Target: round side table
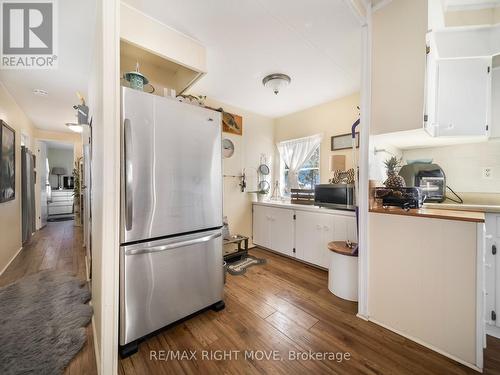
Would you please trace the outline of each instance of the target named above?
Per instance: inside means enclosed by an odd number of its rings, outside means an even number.
[[[331,256],[330,261],[328,277],[328,287],[331,292],[338,297],[351,301],[358,301],[358,256],[352,254],[352,249],[346,246],[345,241],[333,241],[328,244],[328,248],[331,252]]]

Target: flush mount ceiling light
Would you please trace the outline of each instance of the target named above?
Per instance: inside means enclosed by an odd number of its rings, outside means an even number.
[[[83,129],[83,126],[75,123],[66,123],[65,125],[71,130],[74,132],[78,133],[82,133]]]
[[[48,94],[48,92],[42,89],[33,89],[33,91],[32,91],[34,95],[41,96],[47,96]]]
[[[267,75],[267,76],[263,78],[262,82],[265,88],[266,87],[271,88],[276,95],[278,94],[281,89],[286,87],[290,84],[291,80],[291,79],[288,75],[280,73],[275,73],[273,74]]]

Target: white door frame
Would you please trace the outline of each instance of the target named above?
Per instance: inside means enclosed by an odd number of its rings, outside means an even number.
[[[358,204],[359,210],[359,229],[358,240],[359,244],[358,269],[358,317],[367,320],[369,316],[368,309],[369,240],[369,152],[371,109],[371,88],[372,42],[372,0],[346,0],[355,16],[360,22],[362,30],[362,52],[361,91],[360,137],[359,162]]]
[[[118,335],[119,303],[119,214],[120,180],[120,137],[119,126],[120,96],[119,86],[120,4],[120,0],[108,0],[97,3],[95,49],[96,57],[94,62],[96,71],[93,75],[89,89],[89,108],[93,115],[92,132],[92,224],[91,228],[92,238],[92,301],[94,309],[93,323],[97,368],[99,375],[114,375],[118,373]]]

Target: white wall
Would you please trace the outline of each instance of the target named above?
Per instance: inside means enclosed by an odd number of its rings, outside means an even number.
[[[15,199],[4,203],[0,203],[0,272],[2,272],[7,265],[21,247],[21,133],[25,133],[33,140],[34,127],[32,123],[10,95],[0,81],[0,119],[6,122],[9,126],[15,130],[15,164],[16,175],[15,190]],[[32,144],[28,147],[33,150]]]
[[[61,167],[65,168],[67,172],[65,176],[71,176],[73,171],[74,161],[73,149],[68,149],[48,147],[47,152],[47,156],[49,163],[50,170],[49,179],[52,188],[57,188],[58,184],[58,176],[51,174],[52,168],[57,167]],[[61,186],[63,186],[63,176],[61,176],[60,179]]]
[[[89,27],[95,34],[91,75],[89,82],[89,94],[88,103],[93,122],[92,165],[92,199],[91,203],[92,215],[92,301],[94,312],[93,321],[98,371],[100,375],[116,374],[118,359],[117,347],[118,343],[119,241],[119,143],[120,139],[119,128],[119,29],[120,3],[116,0],[107,0],[97,4],[96,24]]]
[[[500,193],[500,141],[499,139],[481,143],[419,149],[403,151],[403,157],[405,161],[409,159],[431,158],[442,167],[446,175],[448,185],[457,192],[476,193]],[[489,167],[493,168],[493,179],[484,179],[482,176],[482,167]]]
[[[270,195],[272,192],[273,180],[274,149],[274,123],[272,119],[262,116],[212,100],[208,100],[207,105],[216,108],[222,107],[225,111],[243,116],[243,136],[223,133],[223,138],[231,139],[235,146],[235,151],[232,157],[223,160],[223,174],[228,175],[240,175],[244,168],[247,175],[247,192],[241,192],[239,185],[240,179],[229,177],[224,178],[224,215],[228,217],[231,234],[242,234],[250,237],[252,233],[252,199],[256,199],[255,194],[249,194],[248,191],[255,191],[257,187],[257,169],[260,163],[260,156],[264,154],[271,171],[268,181],[271,186]]]

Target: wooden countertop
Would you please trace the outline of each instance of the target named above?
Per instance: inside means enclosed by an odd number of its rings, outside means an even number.
[[[500,213],[500,205],[490,204],[474,204],[466,203],[462,204],[452,203],[424,203],[424,208],[441,209],[448,209],[460,211],[470,211],[490,213]]]
[[[421,217],[440,219],[472,222],[481,223],[485,221],[485,214],[482,212],[468,211],[464,211],[444,209],[427,208],[413,209],[406,211],[398,207],[390,207],[386,208],[380,207],[370,208],[370,212],[386,214]]]

